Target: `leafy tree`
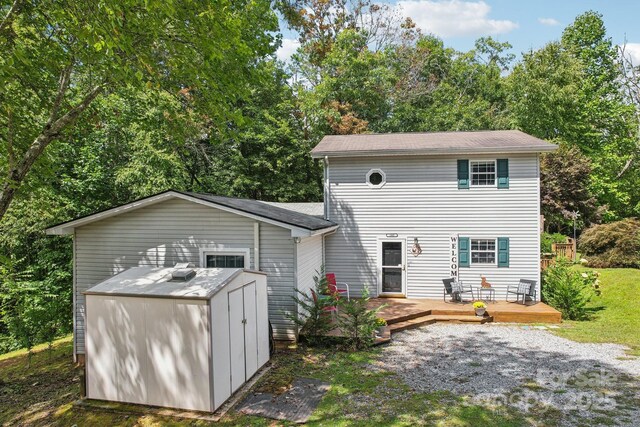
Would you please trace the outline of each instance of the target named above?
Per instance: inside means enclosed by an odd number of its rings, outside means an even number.
[[[322,63],[321,80],[309,98],[311,105],[307,107],[311,114],[321,114],[320,129],[328,133],[348,134],[365,132],[370,126],[375,131],[376,123],[381,121],[390,113],[389,95],[391,88],[391,79],[385,53],[370,51],[366,43],[366,38],[362,33],[352,30],[345,30],[338,35],[333,47]],[[326,123],[327,127],[323,129],[322,123]]]
[[[322,69],[326,58],[332,50],[335,42],[343,31],[349,30],[359,32],[365,39],[365,44],[377,52],[396,42],[402,32],[402,27],[411,26],[410,21],[403,20],[398,12],[390,5],[369,0],[278,0],[276,4],[278,9],[283,15],[289,27],[297,31],[301,45],[298,57],[299,63],[303,65],[304,75],[312,84],[317,82],[313,75]]]
[[[579,90],[580,82],[583,77],[583,71],[578,61],[574,58],[558,43],[551,43],[537,51],[533,51],[523,55],[523,59],[514,69],[507,79],[507,102],[513,126],[535,136],[549,140],[560,138],[572,144],[578,144],[582,135],[588,131],[588,125],[578,119],[584,102]]]
[[[540,174],[541,184],[541,210],[545,218],[545,225],[548,230],[561,231],[568,231],[573,223],[573,211],[580,214],[578,224],[580,229],[584,224],[588,224],[597,218],[598,211],[597,202],[590,189],[591,161],[577,147],[566,144],[560,144],[560,148],[555,152],[541,155],[541,170]]]
[[[17,190],[38,161],[45,162],[42,156],[46,147],[56,140],[67,137],[77,119],[88,110],[97,98],[117,88],[132,86],[138,88],[153,86],[163,87],[173,94],[183,89],[200,104],[207,106],[207,114],[218,123],[233,117],[233,106],[238,96],[246,92],[245,82],[252,78],[256,59],[272,53],[274,37],[269,32],[277,29],[277,21],[268,1],[258,0],[207,2],[193,2],[186,0],[153,1],[143,3],[111,0],[85,1],[17,0],[0,5],[0,50],[4,53],[0,58],[0,106],[0,136],[1,146],[0,219],[4,216]]]

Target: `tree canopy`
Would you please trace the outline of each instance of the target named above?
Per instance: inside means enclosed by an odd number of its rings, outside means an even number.
[[[98,0],[94,1],[0,0],[0,259],[0,351],[49,339],[70,329],[72,240],[42,234],[46,226],[172,188],[273,201],[322,201],[322,166],[307,154],[324,134],[499,129],[517,129],[562,145],[558,152],[541,157],[542,207],[550,231],[565,231],[573,212],[580,212],[580,226],[640,215],[640,72],[613,44],[598,12],[585,12],[564,30],[561,38],[516,59],[509,44],[485,37],[467,52],[457,51],[398,15],[391,7],[366,0],[255,0],[201,2],[190,0]],[[279,41],[277,12],[299,35],[300,48],[285,64],[274,57]]]

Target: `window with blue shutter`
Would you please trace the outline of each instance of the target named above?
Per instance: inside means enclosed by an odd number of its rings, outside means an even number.
[[[498,267],[509,267],[509,237],[497,237],[498,249]]]
[[[458,159],[457,162],[457,169],[458,189],[469,189],[469,161],[465,159]]]
[[[458,242],[458,267],[470,267],[470,241],[469,237],[459,237]]]
[[[497,159],[497,189],[509,189],[509,164],[508,159]]]

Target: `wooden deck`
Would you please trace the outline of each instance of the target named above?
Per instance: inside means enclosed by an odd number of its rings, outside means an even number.
[[[468,321],[473,322],[472,318],[476,318],[478,323],[483,319],[475,316],[472,303],[449,303],[441,300],[423,299],[381,298],[372,298],[369,303],[372,308],[385,305],[379,312],[380,317],[384,318],[389,325],[405,322],[423,317],[433,316],[438,320],[445,320],[454,321],[458,318],[460,322]],[[541,302],[529,305],[525,305],[503,301],[487,304],[487,313],[488,321],[518,323],[561,323],[561,313],[549,306]]]
[[[487,310],[484,317],[476,316],[472,303],[447,303],[441,300],[422,299],[386,298],[372,298],[369,303],[370,308],[375,308],[384,305],[379,312],[379,316],[385,319],[388,325],[382,337],[376,338],[376,344],[382,344],[390,341],[392,333],[440,322],[483,324],[490,322],[523,323],[561,323],[561,313],[544,303],[525,305],[503,301],[487,304]],[[328,332],[328,336],[339,337],[344,335],[337,327]]]

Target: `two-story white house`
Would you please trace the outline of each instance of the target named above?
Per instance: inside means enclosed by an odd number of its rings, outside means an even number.
[[[482,273],[494,284],[498,298],[503,298],[506,287],[524,277],[540,282],[539,253],[540,190],[539,153],[555,150],[556,146],[518,131],[459,132],[326,136],[312,151],[312,156],[324,162],[324,203],[272,203],[176,191],[168,191],[48,228],[47,233],[72,235],[74,240],[74,353],[84,354],[84,291],[117,273],[136,266],[170,267],[186,261],[200,267],[257,269],[267,273],[269,316],[278,339],[294,339],[298,331],[286,316],[298,310],[293,298],[297,290],[307,292],[321,266],[349,284],[354,297],[367,287],[370,295],[415,298],[442,298],[442,279],[455,276],[478,287]]]
[[[324,160],[325,218],[339,225],[338,229],[325,239],[326,268],[358,290],[367,285],[370,295],[415,298],[443,298],[443,278],[455,276],[478,287],[483,274],[493,284],[498,298],[504,298],[507,286],[525,277],[540,282],[540,190],[539,153],[555,150],[557,146],[518,131],[464,132],[347,135],[343,136],[326,136],[312,151],[312,157]]]

